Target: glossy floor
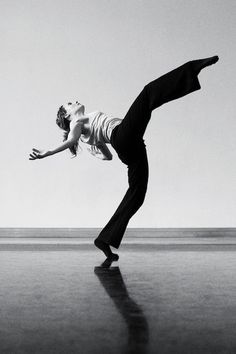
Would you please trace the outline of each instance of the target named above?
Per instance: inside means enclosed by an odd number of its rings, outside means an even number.
[[[4,247],[0,253],[0,309],[1,313],[0,330],[0,353],[77,353],[82,354],[145,353],[236,353],[236,245],[218,245],[211,247],[204,245],[173,246],[164,248],[154,244],[138,247],[130,245],[121,247],[119,262],[114,263],[111,269],[103,269],[97,266],[103,261],[103,256],[91,247],[62,248],[52,247],[34,248]]]

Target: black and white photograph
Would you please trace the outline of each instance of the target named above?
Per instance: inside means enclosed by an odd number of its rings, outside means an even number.
[[[0,354],[236,354],[236,51],[236,1],[229,0],[0,0],[0,64],[2,109],[0,177]]]

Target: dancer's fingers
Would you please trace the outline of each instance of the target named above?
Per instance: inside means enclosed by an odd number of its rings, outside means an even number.
[[[30,158],[28,159],[33,160],[35,160],[37,158],[31,154],[30,153]]]

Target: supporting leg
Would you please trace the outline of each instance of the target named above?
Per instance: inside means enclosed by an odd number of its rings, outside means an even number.
[[[143,145],[142,153],[140,148],[139,156],[136,156],[136,160],[129,163],[128,168],[128,173],[129,187],[122,201],[114,214],[110,220],[100,233],[96,240],[102,241],[118,249],[127,226],[130,219],[137,211],[143,203],[145,196],[147,187],[148,175],[148,164],[145,146]]]

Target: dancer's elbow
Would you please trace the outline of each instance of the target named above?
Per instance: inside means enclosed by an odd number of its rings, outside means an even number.
[[[78,141],[79,140],[75,138],[71,138],[67,140],[69,147],[71,147],[77,143]]]

